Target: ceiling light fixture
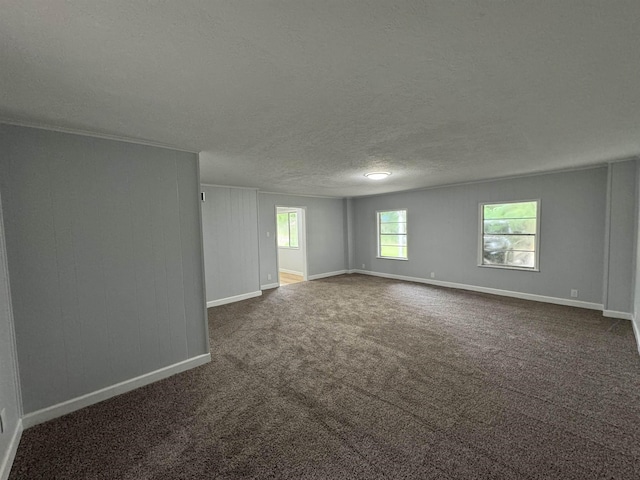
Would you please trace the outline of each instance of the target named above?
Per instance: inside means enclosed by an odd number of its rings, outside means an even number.
[[[384,179],[390,175],[391,175],[391,172],[369,172],[371,173],[366,173],[365,176],[366,177],[373,180],[380,180]]]

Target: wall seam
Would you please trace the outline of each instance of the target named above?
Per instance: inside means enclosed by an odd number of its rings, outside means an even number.
[[[602,302],[604,309],[608,309],[609,283],[610,255],[610,245],[612,202],[612,198],[613,194],[612,190],[613,176],[613,168],[610,163],[607,168],[607,185],[605,205],[605,225],[604,252],[602,296]]]

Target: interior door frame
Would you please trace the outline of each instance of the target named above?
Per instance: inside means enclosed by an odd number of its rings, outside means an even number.
[[[278,241],[277,217],[279,208],[294,209],[298,212],[299,217],[298,219],[299,247],[302,253],[303,259],[303,281],[308,281],[308,260],[307,237],[307,222],[306,207],[302,206],[280,205],[276,205],[274,209],[275,231],[275,239],[276,267],[278,285],[280,286],[280,263]]]

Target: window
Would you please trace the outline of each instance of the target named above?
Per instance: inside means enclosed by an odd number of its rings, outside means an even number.
[[[377,212],[378,233],[378,257],[383,258],[400,259],[407,260],[407,210],[391,210],[389,211],[381,211]]]
[[[486,203],[480,204],[480,229],[479,266],[532,270],[538,271],[538,257],[539,221],[540,203],[537,199],[533,201],[497,203]]]
[[[296,212],[277,213],[277,235],[278,247],[291,248],[299,248],[298,235],[298,220]]]

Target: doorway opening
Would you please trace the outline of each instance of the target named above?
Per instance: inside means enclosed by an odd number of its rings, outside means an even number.
[[[277,256],[278,281],[280,286],[288,285],[307,281],[307,261],[305,208],[298,207],[278,206],[276,208]]]

